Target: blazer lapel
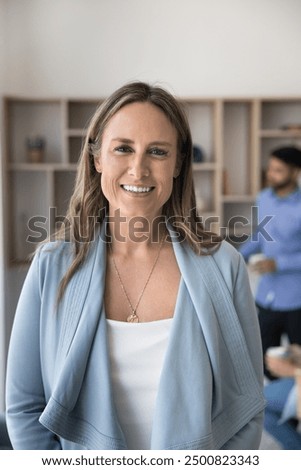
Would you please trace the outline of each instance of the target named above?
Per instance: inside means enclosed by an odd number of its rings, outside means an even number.
[[[119,449],[126,448],[123,435],[118,422],[112,400],[112,395],[106,333],[106,321],[103,311],[103,304],[105,284],[106,258],[106,245],[103,237],[104,223],[102,233],[94,242],[88,257],[84,264],[71,280],[68,286],[64,303],[58,315],[64,315],[63,337],[60,343],[60,349],[58,357],[58,367],[60,371],[51,397],[48,402],[46,407],[40,418],[42,424],[56,434],[67,440],[79,443],[89,449]]]
[[[255,376],[240,324],[233,303],[232,298],[224,280],[212,256],[197,256],[186,244],[175,241],[173,245],[176,257],[183,279],[182,289],[175,314],[173,327],[162,373],[158,394],[153,426],[152,449],[206,449],[219,448],[263,409],[262,391]]]
[[[211,366],[202,329],[189,295],[186,284],[182,279],[168,345],[162,370],[158,391],[153,422],[151,449],[212,449],[211,422],[212,380]],[[202,287],[198,290],[201,294]]]

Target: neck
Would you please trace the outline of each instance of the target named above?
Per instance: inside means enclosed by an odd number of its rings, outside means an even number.
[[[280,197],[284,197],[290,194],[296,190],[297,188],[297,184],[295,183],[291,183],[293,184],[285,185],[287,186],[281,188],[277,188],[275,189],[275,193]]]
[[[109,216],[108,223],[109,233],[112,249],[117,252],[126,254],[150,249],[153,245],[157,247],[164,235],[167,235],[167,230],[164,216],[159,216],[152,219],[144,217],[131,217],[121,216],[119,210]]]

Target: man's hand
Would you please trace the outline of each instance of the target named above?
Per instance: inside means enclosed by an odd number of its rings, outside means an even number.
[[[266,355],[265,357],[265,361],[267,369],[275,376],[280,377],[293,377],[295,372],[296,366],[291,360],[282,358],[274,357]]]
[[[273,355],[269,355],[268,350],[265,356],[265,361],[267,369],[275,376],[282,377],[293,377],[295,374],[297,368],[298,370],[301,366],[301,346],[297,344],[288,344],[285,357],[278,357]]]
[[[275,260],[271,258],[266,258],[268,259],[261,260],[252,265],[251,270],[259,274],[271,273],[276,271],[277,268]]]

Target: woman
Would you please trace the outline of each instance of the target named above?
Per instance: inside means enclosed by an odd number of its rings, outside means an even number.
[[[264,425],[265,429],[280,443],[285,450],[301,450],[301,435],[299,427],[299,421],[301,414],[301,346],[294,344],[288,346],[286,354],[282,357],[275,357],[269,353],[276,348],[272,348],[268,349],[265,359],[267,369],[278,379],[272,381],[265,386],[264,393],[267,401],[267,405],[265,410]]]
[[[264,402],[262,394],[262,363],[258,322],[243,260],[231,246],[204,232],[196,213],[191,164],[192,142],[187,120],[176,99],[163,89],[138,82],[120,87],[96,112],[89,127],[78,170],[77,179],[68,214],[69,224],[63,227],[56,242],[47,244],[38,250],[24,285],[18,306],[10,344],[7,379],[7,415],[9,432],[14,448],[25,449],[257,449],[260,441]]]

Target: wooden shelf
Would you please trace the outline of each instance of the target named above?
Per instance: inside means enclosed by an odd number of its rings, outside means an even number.
[[[198,163],[193,163],[192,167],[194,172],[203,171],[216,171],[217,167],[217,164],[215,163],[211,163],[202,162]]]
[[[58,164],[52,163],[12,163],[8,165],[8,170],[11,171],[25,171],[29,172],[52,171],[76,171],[77,169],[77,164],[73,164],[57,163]]]
[[[84,129],[70,129],[66,130],[66,136],[69,137],[78,137],[82,138],[85,137],[86,133],[86,130]]]
[[[192,167],[199,213],[205,221],[213,222],[214,230],[224,226],[231,234],[231,228],[228,224],[235,216],[248,218],[257,193],[261,189],[262,174],[272,149],[280,145],[301,144],[301,130],[282,128],[301,121],[301,97],[266,98],[238,97],[211,98],[194,97],[181,100],[189,121],[192,134],[193,144],[200,147],[205,161],[199,163],[193,162]],[[47,216],[49,207],[55,207],[63,216],[72,192],[79,158],[86,133],[87,126],[94,112],[103,99],[59,98],[47,98],[15,97],[11,96],[4,98],[5,158],[5,228],[6,252],[8,256],[7,262],[24,266],[32,246],[26,246],[27,220],[38,213]],[[33,135],[39,135],[45,138],[46,145],[42,163],[28,163],[26,151],[26,139]],[[247,225],[242,231],[248,230]]]
[[[301,130],[291,130],[271,129],[263,129],[259,131],[259,136],[262,138],[301,138]]]
[[[251,203],[255,201],[255,197],[252,195],[222,195],[221,198],[222,202],[227,204],[238,203],[246,204],[247,203]]]

